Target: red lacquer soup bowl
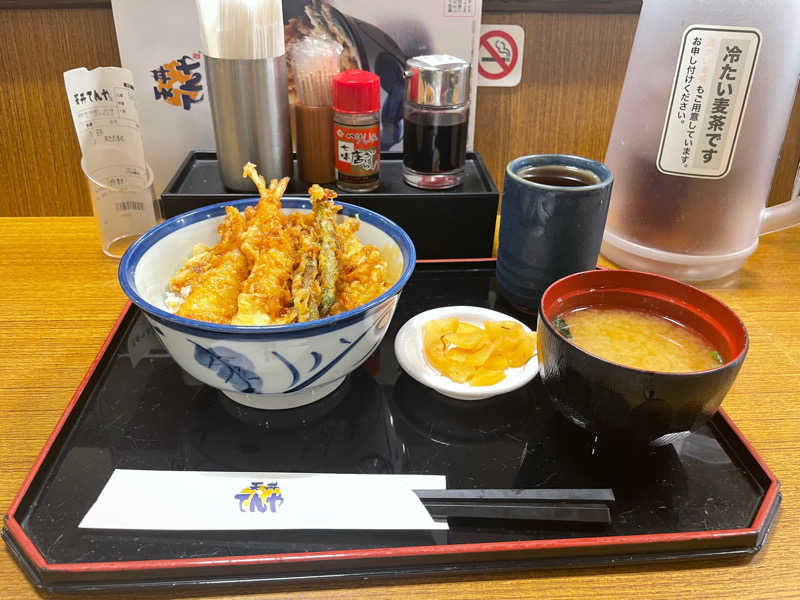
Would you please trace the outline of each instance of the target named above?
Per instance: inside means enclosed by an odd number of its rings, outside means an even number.
[[[537,332],[541,379],[547,391],[563,414],[573,422],[606,440],[650,442],[669,434],[696,429],[716,412],[738,373],[748,349],[748,335],[742,322],[730,308],[710,295],[692,286],[664,276],[628,270],[592,270],[567,276],[553,283],[543,294],[539,308]],[[720,354],[723,363],[711,370],[692,372],[658,372],[624,366],[598,357],[579,348],[561,334],[552,321],[562,313],[578,308],[598,305],[657,313],[682,324],[703,336]]]

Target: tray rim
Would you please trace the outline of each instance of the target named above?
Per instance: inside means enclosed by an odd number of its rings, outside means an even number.
[[[762,472],[768,482],[756,514],[748,527],[734,529],[611,536],[548,539],[341,550],[301,553],[266,554],[106,562],[48,563],[16,518],[17,511],[33,481],[125,319],[136,307],[128,300],[33,464],[4,517],[4,540],[8,535],[17,544],[14,554],[17,559],[24,558],[31,568],[38,569],[41,574],[57,575],[132,573],[138,571],[165,573],[174,570],[220,569],[226,567],[268,567],[349,565],[354,561],[379,565],[388,559],[457,558],[466,563],[477,560],[528,560],[538,555],[567,550],[586,551],[591,548],[619,552],[634,551],[632,555],[646,557],[648,552],[635,550],[650,547],[657,551],[686,550],[681,544],[695,545],[699,543],[710,544],[720,550],[737,550],[736,555],[758,552],[769,530],[781,500],[780,483],[772,471],[723,409],[718,410],[717,415]],[[432,259],[417,261],[435,266],[441,263],[490,263],[494,258],[477,259]],[[714,548],[700,545],[690,556],[699,555]],[[292,573],[282,576],[279,571],[277,578],[291,577]],[[267,577],[270,572],[264,571],[259,574]],[[294,571],[295,576],[306,571]]]

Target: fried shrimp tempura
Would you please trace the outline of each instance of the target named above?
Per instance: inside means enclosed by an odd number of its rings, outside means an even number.
[[[309,189],[312,205],[312,212],[285,214],[281,209],[281,198],[290,179],[271,180],[268,187],[251,162],[243,168],[243,177],[250,177],[258,188],[260,199],[256,207],[248,206],[243,213],[232,207],[226,207],[226,215],[219,227],[220,240],[213,248],[199,244],[170,281],[167,305],[177,304],[177,314],[192,319],[235,325],[273,325],[313,320],[355,308],[373,299],[389,288],[387,263],[376,248],[361,243],[356,234],[360,225],[358,218],[348,218],[337,223],[336,215],[341,208],[334,203],[336,193],[316,185]]]
[[[281,198],[289,182],[289,178],[271,181],[268,189],[263,177],[257,173],[252,163],[246,163],[242,177],[250,177],[258,188],[260,200],[252,216],[252,220],[242,237],[241,249],[251,264],[250,274],[242,285],[238,300],[238,309],[231,320],[233,325],[269,325],[290,323],[296,319],[297,313],[293,306],[289,282],[294,266],[292,241],[286,226],[286,218],[281,211]]]
[[[248,276],[248,266],[246,256],[238,249],[234,249],[222,255],[218,265],[207,272],[197,285],[192,285],[192,289],[176,314],[184,317],[199,320],[220,323],[229,323],[236,310],[236,304],[242,281]]]
[[[247,260],[239,249],[240,238],[244,230],[244,218],[238,210],[232,207],[226,207],[226,216],[218,229],[221,239],[219,243],[212,248],[200,252],[187,261],[170,282],[170,290],[179,293],[188,287],[190,291],[176,313],[180,316],[200,320],[221,323],[228,323],[235,312],[235,307],[240,288],[249,271]]]
[[[213,268],[221,261],[221,257],[228,251],[239,247],[241,242],[240,238],[245,228],[245,222],[238,210],[229,206],[226,210],[226,217],[217,229],[221,239],[213,248],[198,243],[193,249],[193,256],[185,261],[184,265],[170,280],[170,289],[174,292],[180,292],[183,287],[190,286],[200,280],[206,272]]]

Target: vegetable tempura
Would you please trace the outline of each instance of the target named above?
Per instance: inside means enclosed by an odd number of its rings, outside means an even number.
[[[249,207],[242,213],[234,207],[226,206],[226,216],[219,227],[220,240],[213,248],[199,244],[193,248],[193,254],[170,280],[167,304],[179,316],[222,324],[249,325],[273,325],[312,320],[353,309],[377,297],[392,285],[387,279],[387,265],[377,248],[362,244],[356,235],[360,225],[358,218],[348,218],[338,223],[336,215],[341,208],[333,203],[337,193],[314,184],[310,189],[312,212],[285,214],[281,209],[281,198],[290,179],[272,180],[268,187],[251,162],[243,168],[243,177],[250,177],[258,188],[260,200],[256,207]]]

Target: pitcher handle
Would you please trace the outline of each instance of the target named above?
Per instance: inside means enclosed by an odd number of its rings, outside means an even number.
[[[763,209],[759,235],[767,234],[796,225],[800,222],[800,167],[799,167],[790,199],[783,203]]]

